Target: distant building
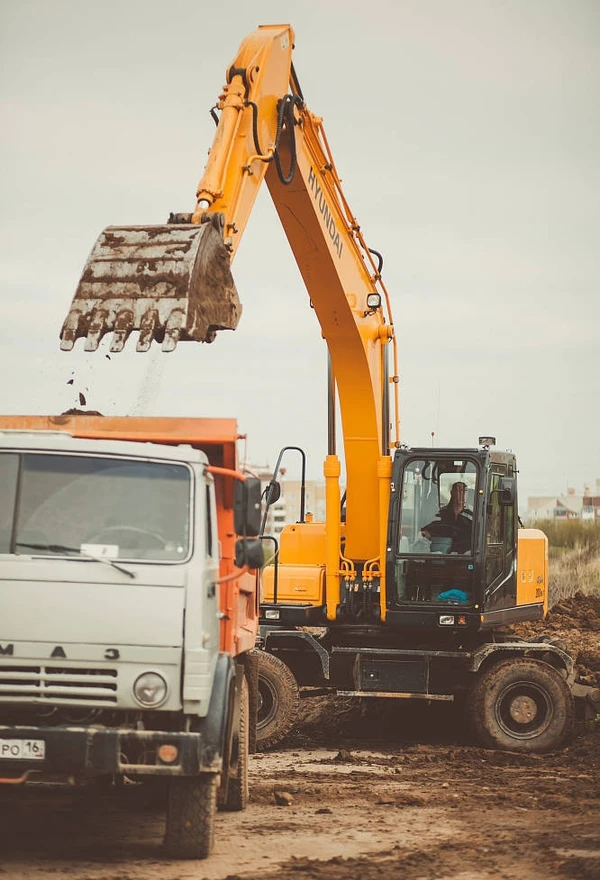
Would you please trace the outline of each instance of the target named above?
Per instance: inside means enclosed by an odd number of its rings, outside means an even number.
[[[305,486],[305,513],[312,513],[314,521],[325,521],[325,484],[320,481],[307,480]],[[300,522],[301,502],[301,480],[281,480],[282,495],[285,499],[286,523]]]
[[[593,491],[591,485],[586,485],[582,494],[577,494],[575,489],[568,489],[566,495],[541,496],[529,497],[527,507],[526,518],[530,522],[548,519],[561,520],[577,519],[590,522],[600,522],[600,479],[597,480]]]
[[[300,522],[301,504],[301,481],[286,479],[284,473],[278,480],[281,490],[280,498],[270,506],[265,529],[265,534],[276,536],[280,533],[285,525]],[[321,481],[307,480],[305,484],[305,502],[304,513],[312,513],[314,521],[325,521],[325,484]],[[264,492],[272,477],[272,471],[265,467],[252,466],[250,470],[261,479]]]

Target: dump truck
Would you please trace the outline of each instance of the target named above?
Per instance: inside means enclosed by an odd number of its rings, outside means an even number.
[[[237,468],[237,423],[231,419],[115,418],[71,413],[53,417],[1,416],[0,425],[0,783],[15,785],[47,780],[88,784],[109,781],[154,786],[166,802],[166,849],[175,858],[205,858],[212,850],[216,809],[244,810],[248,796],[248,757],[256,738],[258,597],[255,570],[262,563],[262,546],[256,537],[260,524],[260,482]]]
[[[574,663],[562,645],[549,638],[525,642],[504,631],[512,623],[543,618],[548,609],[548,547],[542,531],[519,528],[516,455],[498,448],[492,435],[461,448],[426,448],[410,445],[400,436],[397,341],[389,294],[382,278],[383,256],[368,245],[346,199],[321,119],[309,110],[291,57],[296,36],[289,25],[261,26],[241,43],[213,112],[217,128],[192,213],[173,213],[165,226],[110,227],[102,233],[89,258],[61,332],[61,347],[68,352],[81,337],[90,352],[110,333],[110,351],[120,351],[133,333],[140,352],[157,342],[169,352],[181,341],[212,342],[221,330],[234,330],[242,312],[230,269],[261,184],[266,183],[295,258],[329,355],[327,445],[324,467],[326,510],[323,523],[301,514],[300,522],[286,526],[277,540],[263,534],[274,560],[262,573],[258,737],[263,746],[274,745],[291,729],[297,712],[298,694],[321,691],[362,697],[464,702],[480,739],[486,746],[540,752],[559,747],[569,738],[574,718]],[[371,186],[382,189],[376,163],[376,139],[369,140]],[[278,464],[264,500],[270,505],[278,494]],[[343,451],[337,443],[338,407],[342,428]]]

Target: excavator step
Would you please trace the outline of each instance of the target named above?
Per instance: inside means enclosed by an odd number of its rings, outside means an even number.
[[[221,214],[212,214],[201,224],[183,224],[156,226],[107,227],[99,237],[87,261],[61,333],[61,350],[71,350],[78,338],[85,337],[85,351],[95,351],[105,333],[113,332],[110,351],[121,352],[132,330],[139,330],[136,351],[148,351],[153,340],[162,343],[163,351],[172,351],[180,340],[212,342],[219,329],[236,329],[241,313],[241,306],[230,270],[230,256],[223,239],[223,219]]]

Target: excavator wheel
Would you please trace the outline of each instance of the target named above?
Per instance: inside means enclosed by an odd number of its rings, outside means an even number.
[[[299,709],[299,689],[295,678],[287,665],[273,655],[259,650],[258,680],[257,750],[262,751],[270,749],[282,741],[290,732],[296,720]]]
[[[469,698],[469,714],[477,735],[482,744],[490,748],[531,753],[544,753],[560,748],[573,732],[575,712],[573,697],[566,681],[555,668],[542,661],[520,657],[503,661],[484,672],[474,686]]]

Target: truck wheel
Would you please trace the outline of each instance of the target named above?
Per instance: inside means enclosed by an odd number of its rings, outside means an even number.
[[[166,820],[165,846],[170,857],[180,859],[202,859],[207,857],[213,849],[218,777],[217,774],[205,774],[195,777],[176,777],[169,780]]]
[[[518,658],[502,661],[484,673],[476,683],[470,695],[469,710],[472,722],[479,739],[487,747],[508,750],[535,753],[547,752],[561,747],[572,731],[574,722],[574,700],[565,679],[549,664],[533,659]]]
[[[239,728],[234,737],[234,748],[237,753],[237,769],[234,775],[229,776],[226,797],[219,801],[219,809],[227,811],[241,811],[246,809],[249,794],[248,773],[249,751],[249,690],[245,675],[242,680],[239,715]]]
[[[259,651],[258,674],[257,750],[263,751],[273,747],[284,739],[292,728],[297,716],[299,707],[299,692],[296,680],[289,667],[275,656],[264,651]]]

